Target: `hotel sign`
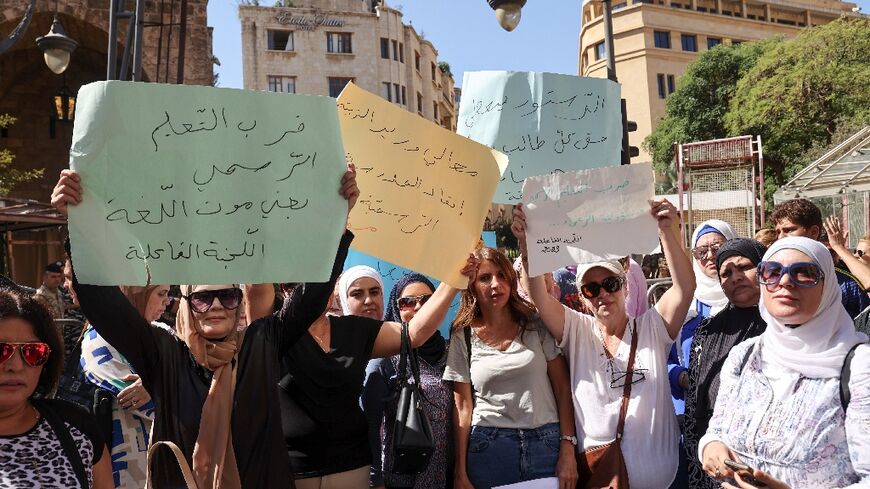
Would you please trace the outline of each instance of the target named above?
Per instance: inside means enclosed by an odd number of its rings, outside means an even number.
[[[320,14],[295,16],[290,12],[283,12],[275,16],[277,23],[284,25],[290,25],[295,26],[301,30],[314,30],[319,27],[342,27],[346,24],[344,20],[333,18]]]

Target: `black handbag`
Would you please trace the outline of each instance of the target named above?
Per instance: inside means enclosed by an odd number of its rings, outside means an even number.
[[[422,405],[426,400],[420,389],[419,365],[416,353],[411,347],[407,323],[403,323],[401,334],[401,350],[398,370],[397,387],[399,394],[391,450],[393,461],[392,474],[419,474],[426,470],[434,451],[434,443],[430,423]],[[415,383],[409,383],[408,368],[409,366]]]

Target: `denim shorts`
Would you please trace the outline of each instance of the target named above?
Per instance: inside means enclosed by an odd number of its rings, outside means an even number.
[[[486,489],[496,486],[555,476],[560,446],[560,436],[559,423],[550,423],[534,429],[518,429],[472,426],[468,449],[467,474],[475,489]]]

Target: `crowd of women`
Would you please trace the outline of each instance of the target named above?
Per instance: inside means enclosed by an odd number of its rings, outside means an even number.
[[[168,303],[166,286],[112,287],[81,284],[69,259],[65,271],[74,299],[87,319],[80,361],[88,379],[113,394],[112,427],[106,434],[88,413],[51,397],[63,364],[63,345],[47,311],[39,302],[10,286],[0,291],[0,487],[143,487],[148,477],[157,488],[485,488],[554,477],[559,488],[610,487],[648,489],[726,487],[821,488],[870,486],[870,349],[843,304],[845,296],[833,257],[847,254],[837,220],[824,222],[831,248],[785,224],[812,231],[816,225],[784,210],[776,221],[781,238],[770,246],[739,236],[723,221],[705,221],[693,232],[690,254],[684,253],[677,210],[667,201],[649,202],[673,284],[651,308],[646,300],[644,276],[631,258],[582,264],[544,276],[529,277],[525,231],[532,226],[520,205],[514,211],[512,227],[522,253],[516,265],[497,249],[475,248],[461,271],[470,281],[462,291],[412,272],[387,291],[377,270],[359,266],[342,271],[353,233],[344,232],[328,283],[184,285],[173,325],[157,322]],[[404,375],[400,354],[404,326],[420,361],[419,384],[435,444],[431,460],[420,474],[397,473],[393,450],[397,384]],[[51,198],[58,210],[80,203],[83,189],[77,173],[64,170]],[[351,209],[359,194],[352,166],[337,185]],[[457,294],[461,300],[447,339],[437,330]],[[859,280],[870,269],[860,253],[843,261]]]

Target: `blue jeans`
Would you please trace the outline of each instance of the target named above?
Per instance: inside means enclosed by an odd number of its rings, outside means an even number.
[[[550,423],[534,429],[515,429],[472,426],[468,449],[467,472],[469,479],[476,489],[486,489],[496,486],[555,476],[560,446],[560,438],[559,423]]]

